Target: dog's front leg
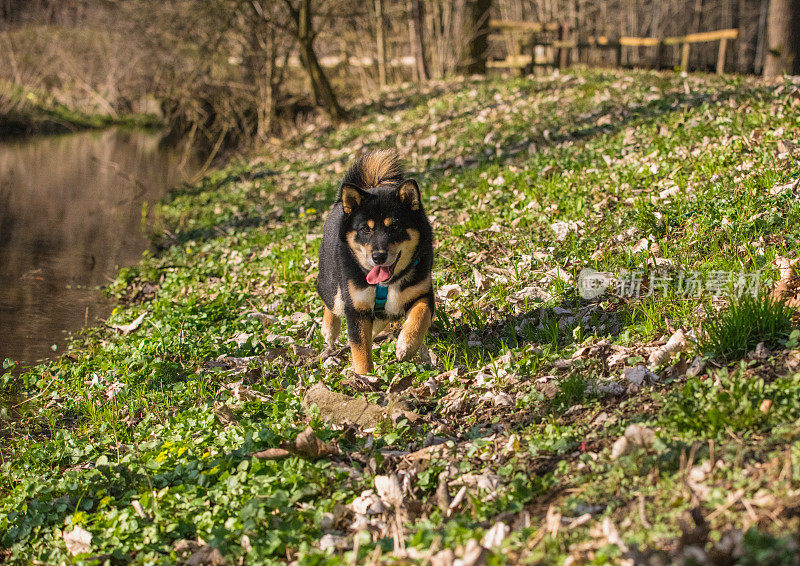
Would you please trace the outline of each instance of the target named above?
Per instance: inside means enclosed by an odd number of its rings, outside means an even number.
[[[396,348],[396,357],[398,361],[405,361],[411,358],[417,351],[423,342],[425,335],[431,324],[432,320],[432,311],[427,297],[422,297],[414,303],[408,311],[406,320],[398,337]]]
[[[361,374],[365,374],[372,373],[374,369],[372,357],[372,333],[373,321],[370,315],[357,312],[358,311],[351,311],[346,313],[347,327],[353,367],[356,373]]]

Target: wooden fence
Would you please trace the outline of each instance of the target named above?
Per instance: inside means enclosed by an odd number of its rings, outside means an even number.
[[[615,60],[617,66],[622,66],[624,48],[632,47],[655,47],[655,53],[652,63],[652,67],[659,68],[664,66],[667,48],[671,46],[681,46],[680,68],[687,72],[691,45],[699,43],[718,42],[716,69],[717,74],[723,74],[728,42],[739,37],[739,29],[726,29],[665,38],[625,36],[613,39],[603,36],[583,38],[579,40],[572,38],[569,27],[565,23],[553,22],[542,23],[501,20],[493,20],[489,22],[490,38],[503,38],[510,47],[505,58],[486,61],[488,68],[517,68],[523,70],[528,70],[541,65],[563,67],[568,66],[572,52],[589,49],[613,50],[616,55]]]

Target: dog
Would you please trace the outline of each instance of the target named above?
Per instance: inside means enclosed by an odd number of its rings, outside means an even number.
[[[397,340],[395,353],[398,361],[408,360],[418,351],[431,324],[434,311],[434,294],[431,275],[433,260],[433,231],[422,204],[419,186],[414,179],[405,179],[397,156],[389,149],[368,153],[354,163],[345,175],[339,188],[337,198],[325,221],[319,256],[319,271],[317,290],[324,304],[322,335],[327,348],[333,347],[340,333],[342,316],[346,319],[353,368],[357,374],[368,374],[374,371],[372,348],[373,339],[391,321],[406,318]]]

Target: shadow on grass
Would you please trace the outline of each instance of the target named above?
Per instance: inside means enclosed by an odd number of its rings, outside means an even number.
[[[517,313],[502,311],[488,323],[484,323],[476,314],[467,314],[457,323],[438,310],[431,337],[437,340],[442,351],[455,350],[464,358],[456,361],[471,366],[477,363],[487,363],[508,348],[513,349],[529,344],[543,348],[548,347],[555,351],[560,351],[590,336],[612,340],[620,334],[625,326],[625,321],[630,319],[635,308],[633,304],[621,303],[607,307],[575,298],[567,299],[555,306],[540,306]],[[575,331],[580,326],[581,334],[576,336]],[[469,346],[473,340],[480,344]]]

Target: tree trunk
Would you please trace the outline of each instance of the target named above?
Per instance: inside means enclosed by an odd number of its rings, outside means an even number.
[[[764,76],[769,77],[779,76],[784,73],[793,74],[800,74],[800,0],[771,0],[767,20],[767,43],[766,58],[764,66]]]
[[[324,109],[332,119],[337,120],[344,118],[345,113],[340,105],[327,77],[318,60],[313,44],[315,36],[312,24],[310,0],[301,0],[299,8],[291,12],[296,24],[298,45],[301,62],[309,78],[313,98],[316,105]]]
[[[470,26],[471,36],[467,49],[467,60],[464,66],[463,71],[468,74],[485,74],[486,70],[486,65],[488,45],[489,21],[489,12],[492,5],[492,0],[471,0],[468,7],[468,25]]]
[[[376,40],[378,67],[379,84],[382,89],[387,85],[387,71],[386,73],[387,62],[385,46],[385,26],[384,19],[383,0],[374,0],[376,35]]]
[[[415,61],[415,76],[418,81],[425,81],[429,79],[429,73],[427,65],[427,56],[423,33],[424,23],[424,9],[420,0],[409,0],[408,11],[409,9],[409,23],[410,37],[413,54]]]
[[[701,23],[703,12],[703,0],[695,0],[691,27],[691,31],[694,33],[701,31]]]

